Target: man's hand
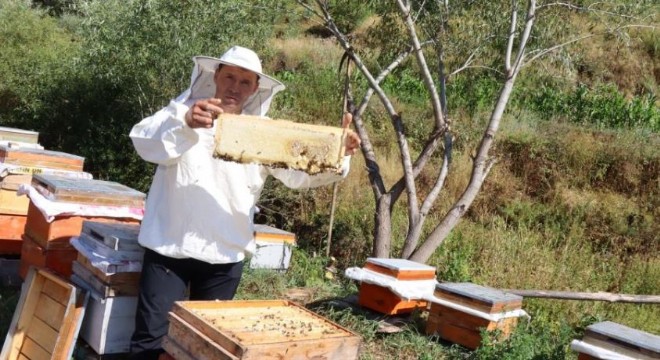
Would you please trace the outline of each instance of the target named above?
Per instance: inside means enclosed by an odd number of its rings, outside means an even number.
[[[351,155],[355,154],[361,143],[359,136],[353,131],[349,129],[350,125],[352,121],[352,114],[349,112],[345,112],[342,121],[342,128],[346,129],[346,134],[347,134],[345,142],[345,155]]]
[[[208,99],[200,100],[196,101],[186,114],[185,119],[188,126],[192,128],[211,128],[213,125],[213,121],[217,118],[219,114],[223,113],[223,110],[220,106],[222,100],[215,98],[210,98]]]

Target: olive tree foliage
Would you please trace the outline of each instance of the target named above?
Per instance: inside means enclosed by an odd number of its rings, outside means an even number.
[[[619,15],[626,5],[587,1],[577,3],[530,0],[519,0],[484,2],[454,2],[447,0],[369,2],[381,19],[373,32],[379,35],[380,41],[376,43],[378,56],[373,58],[373,49],[362,48],[352,42],[352,37],[333,20],[333,3],[322,0],[309,1],[298,0],[299,4],[316,16],[333,35],[361,77],[351,85],[361,88],[362,98],[357,100],[353,111],[354,125],[362,141],[361,147],[376,205],[374,237],[372,255],[378,257],[392,257],[392,218],[395,203],[405,194],[407,217],[407,232],[401,253],[393,255],[425,263],[462,219],[474,201],[497,160],[491,152],[502,119],[521,71],[539,57],[564,49],[570,44],[604,33],[615,33],[624,29],[632,18]],[[480,139],[473,152],[471,171],[462,192],[435,224],[425,224],[430,212],[445,189],[448,177],[454,175],[451,161],[455,126],[447,99],[447,82],[466,71],[487,71],[492,73],[500,88],[493,101]],[[405,128],[412,123],[398,109],[393,95],[386,92],[382,84],[402,67],[414,68],[422,80],[427,96],[428,121],[432,123],[420,149],[413,152]],[[379,165],[379,158],[363,118],[374,94],[387,113],[398,148],[402,176],[390,186],[386,184]],[[593,27],[586,34],[562,34],[561,17],[596,13],[595,19],[611,21],[605,27]],[[422,190],[418,185],[419,176],[434,161],[438,166],[430,187]]]
[[[34,127],[41,131],[45,146],[85,156],[85,170],[91,172],[95,178],[116,181],[146,191],[151,179],[153,167],[139,158],[133,149],[128,133],[133,125],[161,108],[188,87],[193,63],[191,58],[196,55],[219,56],[231,46],[239,44],[259,51],[265,48],[266,40],[270,38],[275,14],[269,1],[236,0],[231,2],[219,0],[182,1],[178,0],[72,0],[66,11],[66,25],[80,44],[80,50],[68,64],[65,72],[42,98],[46,104],[35,116]]]

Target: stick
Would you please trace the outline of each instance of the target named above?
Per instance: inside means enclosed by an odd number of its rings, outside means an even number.
[[[565,300],[583,300],[615,302],[630,303],[635,303],[639,304],[646,303],[660,303],[660,295],[647,295],[625,294],[620,294],[604,292],[591,293],[587,292],[551,291],[541,290],[527,290],[505,289],[503,291],[518,295],[525,297],[536,298],[549,298]]]

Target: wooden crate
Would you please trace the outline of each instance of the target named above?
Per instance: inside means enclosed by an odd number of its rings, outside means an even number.
[[[56,216],[52,222],[48,222],[39,209],[30,201],[25,228],[25,233],[27,234],[43,247],[48,249],[69,248],[70,244],[69,241],[72,236],[79,236],[82,230],[83,221],[90,221],[110,223],[140,224],[139,220],[128,218],[102,217],[82,216]]]
[[[24,280],[29,272],[30,267],[45,268],[50,270],[67,279],[72,275],[72,263],[77,257],[78,253],[76,249],[71,246],[68,248],[46,249],[42,247],[28,235],[24,234],[22,243],[21,254],[21,258],[19,270],[19,274]]]
[[[280,300],[253,300],[251,301],[192,301],[176,302],[170,314],[170,325],[164,347],[166,351],[176,359],[240,359],[244,360],[281,359],[306,359],[315,358],[331,360],[344,360],[357,359],[359,349],[360,339],[358,335],[294,303]]]
[[[517,324],[517,317],[504,318],[499,321],[495,322],[442,305],[431,302],[425,330],[427,335],[437,335],[446,340],[463,346],[470,349],[475,349],[480,346],[482,340],[481,335],[481,330],[491,331],[500,330],[499,340],[507,339]]]
[[[91,179],[74,178],[56,175],[42,174],[34,174],[32,180],[32,185],[36,190],[50,201],[97,205],[124,206],[138,208],[143,208],[146,195],[141,192],[124,185],[115,182]]]
[[[66,153],[41,149],[21,147],[12,147],[4,145],[0,145],[0,161],[9,164],[31,167],[36,167],[76,171],[83,171],[84,158],[82,157]]]
[[[586,328],[582,342],[628,357],[638,359],[660,359],[660,336],[652,334],[609,321],[605,321],[590,325]],[[584,354],[586,357],[591,355]]]
[[[497,313],[519,309],[521,309],[523,298],[519,295],[508,293],[492,288],[471,283],[439,283],[436,287],[434,294],[436,297],[469,307],[487,313]]]
[[[99,355],[127,353],[130,347],[130,339],[134,331],[136,308],[137,310],[137,297],[131,296],[121,296],[117,297],[111,297],[101,300],[95,297],[91,297],[88,303],[79,336]]]
[[[69,360],[72,354],[75,341],[83,314],[87,297],[85,293],[51,273],[41,270],[32,270],[26,280],[5,341],[0,358],[4,360],[17,360],[21,359],[40,360]]]
[[[376,258],[368,258],[365,264],[364,268],[401,280],[424,280],[435,279],[435,267],[430,266],[404,259]]]
[[[241,163],[258,163],[268,166],[300,170],[313,174],[326,171],[339,172],[344,154],[344,128],[297,123],[291,121],[270,119],[257,116],[222,114],[216,121],[215,146],[214,157]]]
[[[362,306],[384,314],[392,315],[410,313],[417,309],[422,310],[426,309],[428,304],[427,301],[418,299],[405,300],[389,289],[378,285],[362,282],[358,294],[358,303]]]

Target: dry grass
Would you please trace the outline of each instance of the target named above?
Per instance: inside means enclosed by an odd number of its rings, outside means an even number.
[[[299,38],[279,39],[273,39],[270,45],[276,51],[276,55],[272,57],[266,66],[277,71],[287,70],[289,71],[297,69],[303,66],[307,66],[319,68],[336,67],[343,53],[343,52],[333,39],[324,39],[313,37],[297,37]]]

